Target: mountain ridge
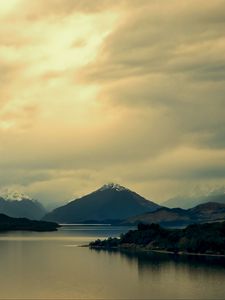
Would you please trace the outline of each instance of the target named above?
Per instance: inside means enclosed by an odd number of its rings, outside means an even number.
[[[145,224],[156,223],[165,226],[184,226],[195,223],[212,222],[220,220],[225,220],[225,204],[221,203],[211,202],[201,204],[189,209],[175,208],[162,207],[157,210],[153,212],[149,212],[141,215],[137,215],[127,219],[122,222],[121,225],[126,224],[130,224],[147,223]]]

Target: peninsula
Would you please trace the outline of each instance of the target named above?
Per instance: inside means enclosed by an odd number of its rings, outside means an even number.
[[[136,230],[131,230],[124,234],[119,238],[109,238],[105,240],[97,240],[89,244],[90,249],[130,249],[173,252],[178,254],[180,253],[218,255],[225,255],[225,222],[212,223],[196,224],[190,225],[183,229],[166,229],[157,224],[139,224]]]
[[[61,227],[57,223],[44,221],[31,220],[26,218],[13,218],[8,216],[4,214],[0,214],[0,232],[9,231],[19,231],[17,230],[26,231],[37,231],[41,232],[50,231],[56,231],[58,227]]]

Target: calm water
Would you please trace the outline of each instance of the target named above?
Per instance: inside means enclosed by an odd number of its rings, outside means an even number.
[[[128,229],[105,226],[71,226],[61,228],[58,232],[46,233],[15,232],[0,234],[0,299],[20,298],[35,299],[183,299],[225,299],[225,260],[216,258],[194,257],[177,257],[161,254],[108,251],[97,251],[77,246],[85,244],[94,239],[109,236],[117,236]]]

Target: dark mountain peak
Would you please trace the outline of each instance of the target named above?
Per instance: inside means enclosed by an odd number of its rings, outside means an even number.
[[[101,187],[98,191],[104,191],[111,190],[119,192],[127,190],[128,191],[129,191],[128,189],[116,183],[111,182],[111,183],[106,184]]]
[[[115,221],[122,220],[135,215],[150,211],[153,211],[161,207],[157,204],[144,198],[136,193],[118,184],[112,183],[104,185],[99,189],[93,192],[78,199],[74,200],[70,202],[66,205],[59,207],[50,213],[46,215],[44,219],[47,220],[56,221],[62,223],[78,223],[86,222],[91,220],[97,222],[105,222],[109,223],[108,219],[114,222]]]

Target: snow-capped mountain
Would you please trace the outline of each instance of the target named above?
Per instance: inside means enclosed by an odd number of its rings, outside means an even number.
[[[33,199],[29,196],[23,193],[17,191],[9,190],[5,190],[0,192],[0,213],[6,214],[7,215],[11,217],[25,217],[31,219],[40,219],[45,215],[46,211],[42,205],[38,201]]]
[[[80,198],[72,201],[67,204],[55,209],[44,217],[45,220],[50,220],[62,223],[85,223],[89,222],[92,223],[96,222],[109,223],[114,223],[118,220],[120,220],[143,213],[153,211],[161,207],[157,204],[144,198],[136,193],[126,188],[114,183],[110,183],[103,186],[94,192]]]

